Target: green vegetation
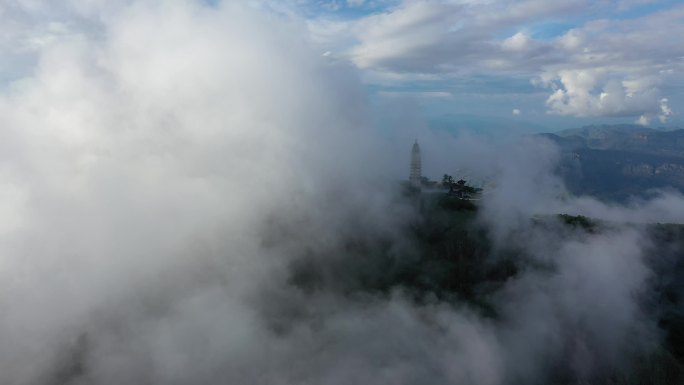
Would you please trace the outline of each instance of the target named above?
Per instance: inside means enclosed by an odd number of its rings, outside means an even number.
[[[292,266],[291,282],[304,290],[338,290],[350,295],[389,295],[395,290],[400,290],[420,302],[436,299],[457,305],[469,304],[476,310],[488,316],[495,316],[493,308],[487,301],[485,292],[492,291],[516,273],[517,269],[512,256],[502,256],[493,260],[490,240],[485,230],[474,224],[478,209],[472,202],[441,194],[421,198],[422,216],[404,228],[404,242],[399,247],[389,239],[381,235],[371,236],[364,234],[350,239],[345,243],[343,255],[306,256]]]
[[[456,196],[463,199],[470,199],[474,198],[477,194],[481,192],[481,189],[475,188],[466,184],[468,183],[463,179],[456,181],[455,182],[453,177],[445,173],[442,180],[442,186],[449,188],[448,194]]]
[[[561,220],[565,224],[570,226],[592,232],[596,229],[597,223],[585,216],[579,215],[574,216],[566,214],[559,214],[558,216]]]
[[[398,290],[419,304],[438,302],[458,307],[466,306],[483,317],[496,322],[502,319],[493,300],[507,282],[520,276],[522,272],[533,271],[537,274],[555,274],[553,261],[543,264],[531,258],[513,242],[507,247],[493,247],[490,235],[477,221],[477,205],[449,194],[428,194],[412,201],[421,207],[419,217],[404,229],[401,242],[387,235],[358,233],[352,235],[345,241],[340,254],[336,244],[328,254],[307,252],[291,267],[290,284],[306,292],[315,291],[336,292],[346,296],[361,298],[390,296]],[[684,384],[684,258],[680,258],[684,249],[684,226],[672,224],[646,225],[644,230],[653,240],[645,254],[658,257],[648,261],[654,273],[650,290],[656,295],[643,303],[658,318],[664,344],[659,348],[645,355],[636,355],[629,367],[635,369],[628,374],[608,367],[592,380],[591,384]],[[568,231],[567,236],[579,237],[583,231],[593,236],[612,229],[613,224],[608,224],[583,216],[559,215],[531,219],[531,225],[545,231]],[[549,384],[575,384],[578,380],[569,373],[561,371],[549,375]],[[662,256],[668,256],[672,260],[664,261]]]
[[[439,207],[445,210],[454,211],[476,211],[477,207],[472,201],[464,199],[458,197],[453,195],[447,194],[439,197],[438,203]]]

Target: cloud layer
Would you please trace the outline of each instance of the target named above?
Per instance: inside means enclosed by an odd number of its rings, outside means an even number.
[[[684,8],[674,5],[625,17],[623,13],[645,4],[574,1],[552,3],[534,0],[520,2],[500,1],[477,2],[461,1],[407,1],[386,7],[384,11],[345,21],[321,17],[312,22],[312,32],[339,55],[347,57],[361,68],[381,78],[415,80],[417,75],[456,83],[464,76],[528,76],[537,85],[551,89],[546,104],[548,113],[581,117],[603,116],[610,117],[631,116],[646,119],[658,118],[663,123],[671,116],[670,107],[662,108],[663,99],[669,97],[664,85],[681,78],[684,47],[679,40],[671,38],[682,32]]]
[[[613,220],[648,217],[651,221],[680,217],[682,197],[671,194],[631,208],[609,207],[589,198],[571,199],[552,172],[558,151],[546,142],[525,142],[496,148],[472,139],[430,135],[420,139],[444,162],[470,168],[478,176],[493,178],[499,187],[485,198],[479,222],[498,247],[509,242],[534,264],[552,266],[547,270],[529,268],[491,294],[499,317],[486,317],[471,306],[431,297],[418,302],[401,286],[384,293],[345,293],[348,272],[377,280],[389,273],[383,267],[371,269],[375,250],[398,260],[417,256],[407,230],[421,218],[411,200],[403,200],[387,170],[404,154],[393,153],[368,127],[360,82],[352,68],[320,56],[300,19],[237,3],[211,4],[168,2],[121,3],[111,11],[109,2],[65,4],[65,12],[81,12],[97,33],[66,36],[33,50],[37,64],[2,93],[0,100],[0,304],[0,382],[7,384],[235,383],[324,384],[373,383],[461,383],[492,384],[545,382],[553,372],[588,381],[597,373],[621,371],[659,346],[655,318],[641,306],[640,295],[648,293],[648,239],[637,228],[618,226],[602,235],[535,225],[529,218],[560,212],[586,213]],[[292,283],[291,266],[308,258],[328,267],[325,285],[307,289]],[[410,18],[387,22],[397,28],[417,21]],[[440,17],[426,8],[420,20]],[[524,38],[513,40],[510,49],[527,44]],[[527,14],[524,6],[509,17]]]

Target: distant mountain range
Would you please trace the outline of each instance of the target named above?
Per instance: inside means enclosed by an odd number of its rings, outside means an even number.
[[[572,193],[593,195],[605,200],[623,201],[632,196],[646,196],[653,188],[673,188],[684,192],[684,129],[663,130],[634,125],[593,125],[551,133],[537,134],[556,143],[563,151],[563,158],[558,170]]]

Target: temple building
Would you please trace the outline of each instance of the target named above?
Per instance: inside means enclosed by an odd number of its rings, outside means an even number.
[[[421,184],[422,175],[421,174],[421,159],[420,148],[416,140],[412,148],[410,169],[410,173],[409,180],[412,185],[416,187],[420,188]]]

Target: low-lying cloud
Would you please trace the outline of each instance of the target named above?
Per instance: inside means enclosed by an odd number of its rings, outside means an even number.
[[[399,156],[371,129],[355,71],[315,53],[297,21],[238,4],[140,3],[121,7],[114,17],[98,22],[102,32],[93,38],[66,39],[40,51],[38,65],[31,75],[16,81],[0,98],[0,252],[0,380],[5,384],[236,383],[328,384],[365,383],[542,383],[550,377],[593,379],[596,374],[628,369],[633,359],[658,347],[659,340],[654,317],[641,306],[651,272],[646,262],[649,243],[643,232],[627,225],[594,234],[533,224],[532,217],[562,212],[581,213],[615,221],[651,215],[648,221],[675,221],[683,199],[674,193],[630,208],[609,206],[589,198],[569,198],[553,169],[559,153],[549,143],[533,141],[495,148],[471,138],[426,137],[424,142],[443,147],[443,162],[461,162],[476,174],[494,180],[497,187],[483,199],[479,223],[495,241],[495,249],[507,243],[523,251],[533,265],[548,264],[550,269],[526,269],[487,295],[498,316],[486,316],[468,304],[427,296],[416,300],[409,289],[396,284],[383,293],[349,289],[389,274],[373,260],[377,252],[402,262],[420,255],[406,230],[421,217],[413,202],[404,199],[387,171]],[[292,267],[313,260],[320,267],[320,281],[293,283]]]

